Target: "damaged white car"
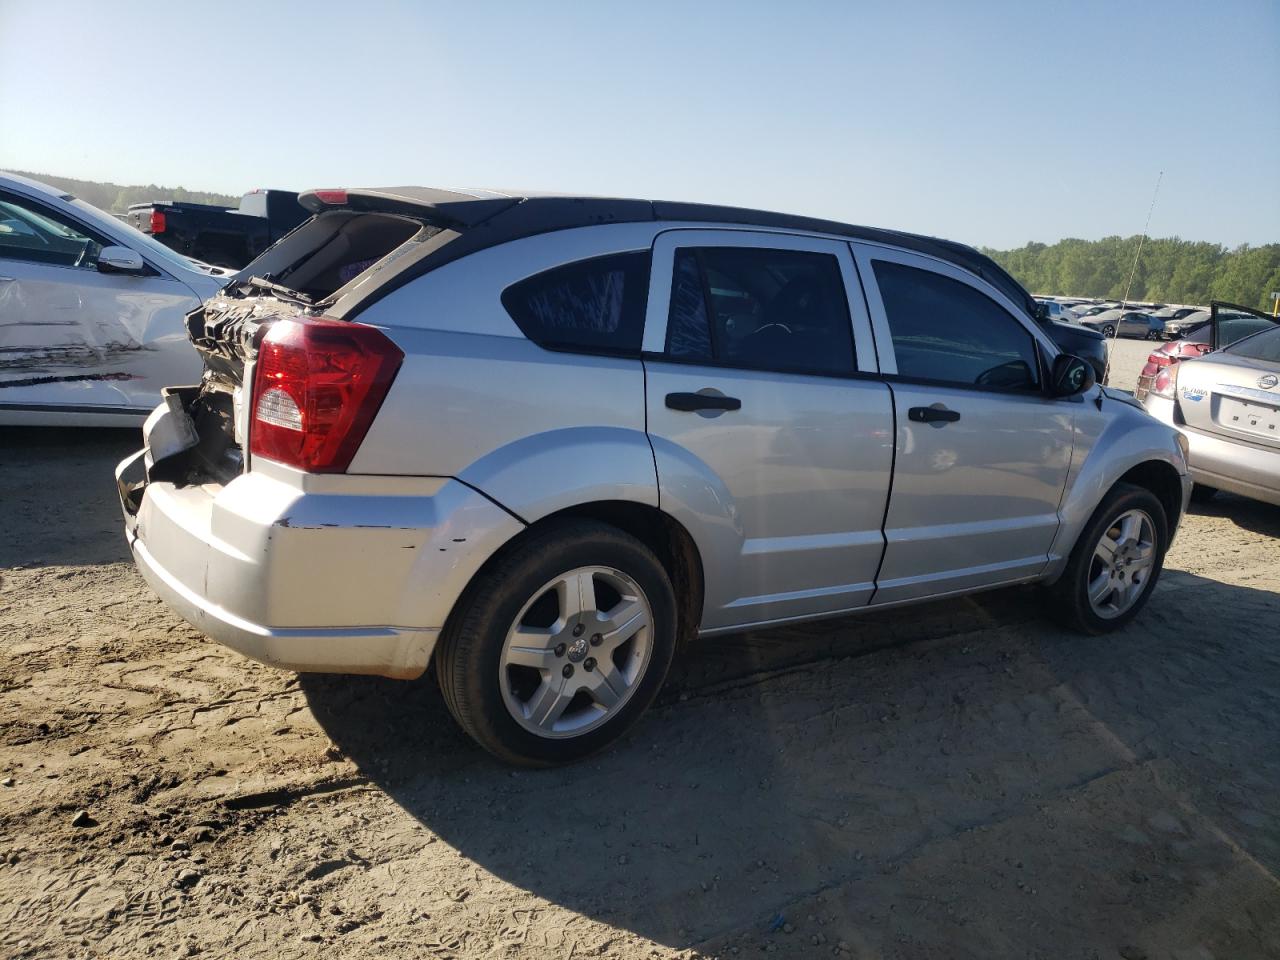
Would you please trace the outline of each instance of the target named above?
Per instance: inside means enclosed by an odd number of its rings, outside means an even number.
[[[184,316],[221,287],[231,272],[189,260],[94,207],[52,187],[16,175],[0,174],[0,425],[138,426],[159,402],[161,387],[197,378],[203,366],[187,337]]]

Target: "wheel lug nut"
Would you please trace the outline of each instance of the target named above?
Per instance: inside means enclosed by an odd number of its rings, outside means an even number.
[[[598,633],[592,635],[590,639],[590,643],[594,646],[598,646],[602,641],[602,635]]]
[[[564,656],[567,648],[564,643],[558,643],[554,649],[554,652],[557,657],[561,657]]]
[[[584,661],[583,666],[585,670],[590,671],[594,670],[597,661],[593,658],[588,658]]]
[[[585,629],[583,625],[579,623],[574,626],[572,630],[573,637],[578,637],[582,635]]]
[[[572,664],[565,664],[562,671],[562,675],[566,678],[568,678],[572,676],[574,672],[574,668]]]

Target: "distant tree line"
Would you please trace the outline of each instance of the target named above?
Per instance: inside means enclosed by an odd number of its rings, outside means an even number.
[[[1270,292],[1280,290],[1280,244],[1243,245],[1230,249],[1218,244],[1170,239],[1147,239],[1143,245],[1129,294],[1129,300],[1203,305],[1215,299],[1270,311]],[[1118,299],[1124,296],[1140,238],[1112,236],[1096,241],[1065,239],[1051,245],[1033,242],[1017,249],[1005,251],[983,249],[1033,293]]]
[[[240,197],[210,192],[188,190],[182,187],[171,187],[155,185],[120,185],[112,183],[79,180],[40,173],[20,171],[11,171],[58,188],[110,213],[125,213],[131,204],[162,200],[202,203],[231,207],[238,206]]]

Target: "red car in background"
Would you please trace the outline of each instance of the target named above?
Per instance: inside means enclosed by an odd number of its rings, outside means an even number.
[[[1139,402],[1143,402],[1160,372],[1185,359],[1197,357],[1226,346],[1278,323],[1280,320],[1259,311],[1220,301],[1213,301],[1209,309],[1194,312],[1178,321],[1180,329],[1175,330],[1172,323],[1166,325],[1166,332],[1177,336],[1151,352],[1138,380],[1135,396]]]

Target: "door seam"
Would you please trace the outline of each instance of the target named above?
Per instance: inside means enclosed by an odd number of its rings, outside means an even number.
[[[898,433],[896,405],[896,396],[892,386],[886,381],[881,381],[889,392],[892,430],[891,461],[889,475],[889,481],[880,529],[882,540],[882,551],[873,579],[873,590],[865,605],[869,607],[874,603],[879,591],[879,580],[888,548],[887,529],[887,519],[891,504],[896,477],[896,462]]]

